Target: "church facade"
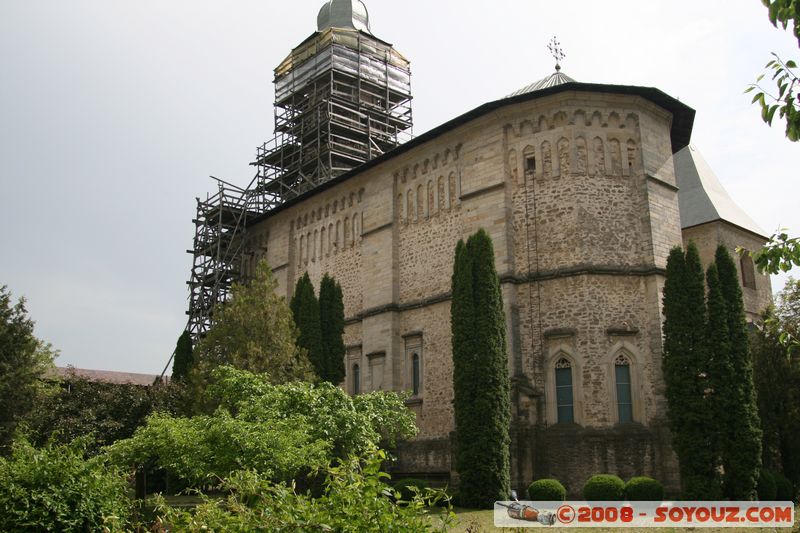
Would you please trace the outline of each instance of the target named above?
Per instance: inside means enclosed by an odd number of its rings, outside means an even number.
[[[662,293],[667,255],[672,247],[694,240],[707,264],[719,242],[755,250],[765,242],[764,232],[734,205],[690,141],[694,110],[654,88],[578,83],[558,72],[517,94],[481,106],[280,205],[249,223],[243,271],[246,276],[262,258],[273,268],[281,293],[289,299],[297,279],[308,272],[316,288],[326,272],[342,285],[346,319],[346,379],[342,386],[352,395],[377,390],[412,392],[406,404],[417,414],[418,437],[399,446],[395,472],[456,484],[452,447],[454,427],[450,317],[452,267],[456,242],[483,227],[492,238],[505,307],[512,406],[512,487],[522,490],[535,478],[556,477],[576,494],[590,475],[609,472],[625,478],[644,474],[660,480],[674,493],[679,485],[677,461],[670,445],[662,371]],[[740,265],[748,316],[754,320],[770,300],[770,282],[745,258]]]

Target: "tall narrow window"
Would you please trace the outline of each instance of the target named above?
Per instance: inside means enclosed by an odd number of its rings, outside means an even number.
[[[358,395],[360,392],[360,368],[358,364],[353,364],[353,381],[352,383],[353,395]]]
[[[412,393],[414,396],[418,396],[420,391],[421,376],[420,375],[420,361],[419,354],[415,353],[412,356]]]
[[[742,285],[747,288],[756,289],[754,264],[752,258],[749,253],[742,256],[740,260],[741,273],[742,277]]]
[[[566,358],[562,358],[555,364],[556,405],[557,403],[557,422],[562,423],[569,423],[574,422],[574,409],[573,402],[572,381],[571,364]]]
[[[536,160],[534,155],[525,155],[525,170],[526,174],[531,175],[535,174],[536,166]]]
[[[411,389],[412,396],[421,400],[423,393],[423,360],[424,354],[422,332],[411,332],[403,335],[405,344],[404,375],[404,389]]]
[[[614,363],[617,404],[619,423],[633,422],[631,385],[630,368],[630,364],[628,360],[623,354],[616,358]]]

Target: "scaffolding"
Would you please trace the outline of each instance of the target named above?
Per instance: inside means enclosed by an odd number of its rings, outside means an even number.
[[[278,205],[299,195],[388,151],[411,138],[412,127],[410,63],[390,45],[365,32],[349,29],[329,28],[313,35],[294,50],[275,70],[275,137],[258,148],[254,165],[258,168],[258,190]]]
[[[242,260],[245,244],[244,236],[247,222],[264,212],[265,205],[261,196],[254,193],[255,177],[248,187],[242,188],[220,179],[211,177],[217,181],[217,192],[207,194],[205,199],[197,198],[197,214],[193,222],[195,226],[193,249],[186,251],[194,256],[190,278],[188,283],[190,291],[187,329],[195,341],[203,336],[211,326],[214,307],[225,301],[234,282],[239,281],[242,273]]]
[[[187,328],[196,343],[211,328],[214,307],[226,301],[232,285],[243,278],[243,257],[247,253],[245,236],[248,224],[263,214],[335,177],[379,156],[411,138],[412,121],[409,62],[390,45],[363,31],[337,28],[329,28],[312,35],[292,52],[275,70],[275,136],[257,148],[256,159],[252,164],[258,169],[250,184],[243,188],[216,178],[218,192],[197,200],[194,245],[188,252],[193,255]]]

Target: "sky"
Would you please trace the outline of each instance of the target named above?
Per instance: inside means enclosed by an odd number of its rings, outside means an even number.
[[[210,174],[244,186],[252,179],[255,148],[273,135],[273,70],[289,51],[316,30],[316,15],[323,1],[189,0],[1,0],[0,7],[0,283],[25,299],[38,336],[61,350],[57,365],[160,374],[185,326],[195,201],[214,187]],[[800,234],[798,159],[800,144],[787,142],[780,124],[767,128],[744,89],[761,73],[772,52],[797,59],[800,53],[791,33],[771,27],[760,0],[545,1],[533,0],[366,0],[374,35],[392,43],[411,61],[414,123],[417,135],[488,101],[492,101],[553,72],[554,62],[546,47],[555,34],[566,53],[562,71],[578,81],[656,87],[697,110],[692,140],[735,201],[769,233],[781,227]],[[773,289],[783,287],[784,276],[773,279]]]

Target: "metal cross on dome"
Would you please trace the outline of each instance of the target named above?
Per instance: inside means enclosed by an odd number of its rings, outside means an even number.
[[[555,36],[550,40],[548,45],[548,49],[556,61],[556,70],[559,71],[561,67],[560,66],[560,62],[566,57],[564,53],[560,43]]]

